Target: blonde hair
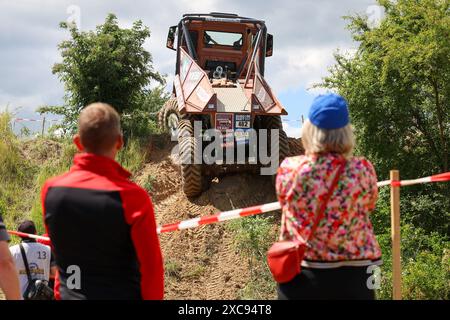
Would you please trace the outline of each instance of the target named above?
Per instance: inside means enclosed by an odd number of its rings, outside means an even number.
[[[342,128],[329,130],[320,128],[314,125],[308,120],[304,124],[302,130],[302,141],[306,154],[320,154],[334,152],[344,155],[347,158],[351,157],[355,144],[355,140],[352,129],[350,124]]]

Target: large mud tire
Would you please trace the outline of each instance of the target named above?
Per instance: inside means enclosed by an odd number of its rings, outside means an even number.
[[[290,151],[289,146],[289,141],[287,135],[284,130],[282,125],[281,116],[264,116],[262,118],[261,129],[267,129],[270,138],[271,131],[269,130],[274,129],[279,129],[279,140],[275,142],[275,148],[278,148],[279,152],[279,164],[288,156]],[[271,140],[269,139],[268,140],[269,146]]]
[[[164,105],[160,111],[158,115],[158,120],[160,128],[165,132],[169,132],[173,137],[177,137],[177,132],[180,116],[178,109],[177,99],[175,97],[171,97]]]
[[[278,149],[279,162],[279,166],[285,158],[289,156],[290,149],[289,148],[289,141],[287,135],[284,130],[282,125],[281,116],[261,116],[259,123],[259,129],[268,129],[268,149],[270,154],[272,154],[271,141],[271,129],[279,129],[279,139],[275,143],[275,150]],[[276,173],[271,176],[271,181],[273,185],[275,185]]]
[[[179,159],[181,164],[181,169],[183,185],[183,190],[187,197],[194,197],[199,196],[202,192],[202,179],[201,152],[196,152],[197,148],[200,148],[197,140],[194,136],[194,132],[192,122],[190,118],[184,115],[180,120],[178,126]]]

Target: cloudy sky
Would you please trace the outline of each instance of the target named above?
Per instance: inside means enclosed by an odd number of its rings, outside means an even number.
[[[285,118],[285,126],[290,136],[299,136],[300,116],[306,113],[309,105],[317,92],[309,89],[312,83],[318,82],[327,73],[327,67],[333,64],[333,52],[338,48],[343,51],[352,51],[354,47],[342,16],[359,12],[377,18],[378,13],[374,0],[286,0],[268,1],[248,0],[244,1],[232,0],[166,0],[162,1],[152,0],[91,0],[87,1],[41,0],[0,0],[0,109],[7,107],[23,117],[37,118],[35,108],[43,104],[52,105],[61,103],[64,92],[63,86],[51,72],[52,65],[61,59],[57,47],[60,42],[68,37],[67,31],[58,28],[59,22],[74,20],[80,24],[82,30],[88,30],[103,22],[107,14],[111,12],[116,14],[122,27],[130,27],[133,21],[140,19],[150,28],[152,35],[145,45],[152,54],[155,68],[161,72],[170,76],[174,72],[175,53],[165,48],[165,42],[169,26],[177,24],[183,13],[228,12],[265,20],[269,31],[274,35],[274,56],[268,59],[266,66],[266,78],[289,113]]]

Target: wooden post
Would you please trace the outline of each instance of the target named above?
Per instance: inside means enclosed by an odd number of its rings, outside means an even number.
[[[400,186],[391,186],[391,228],[392,250],[392,256],[393,290],[393,300],[401,300],[402,298],[401,287],[402,289],[401,268],[401,255],[400,232]],[[391,182],[396,181],[400,181],[399,172],[398,170],[390,170],[390,176]]]
[[[46,118],[44,116],[42,126],[42,131],[41,136],[44,137],[45,127]]]

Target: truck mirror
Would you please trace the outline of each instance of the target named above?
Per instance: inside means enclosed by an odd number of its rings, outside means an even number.
[[[271,34],[267,34],[266,51],[266,57],[271,57],[273,54],[273,35]]]
[[[175,38],[177,27],[178,26],[173,26],[169,28],[169,32],[168,33],[166,47],[175,51],[177,50],[174,48],[175,44]]]

